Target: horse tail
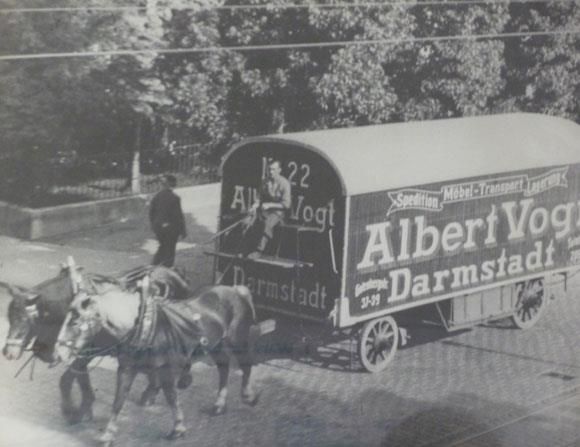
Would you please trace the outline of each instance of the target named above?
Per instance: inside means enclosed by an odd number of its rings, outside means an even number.
[[[238,286],[233,286],[236,292],[247,304],[251,310],[252,316],[252,324],[255,324],[257,320],[257,317],[252,295],[248,287],[246,286],[240,285]]]
[[[234,286],[234,288],[239,297],[244,301],[251,311],[251,320],[248,325],[244,337],[247,344],[247,349],[242,356],[237,359],[240,360],[248,366],[252,366],[255,362],[255,349],[257,342],[260,337],[260,328],[257,322],[257,317],[252,295],[248,287],[244,286]]]

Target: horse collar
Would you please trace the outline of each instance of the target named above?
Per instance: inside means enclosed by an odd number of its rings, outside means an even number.
[[[150,296],[145,297],[141,296],[139,308],[139,312],[133,334],[129,340],[128,344],[137,349],[145,349],[151,346],[153,341],[154,336],[157,323],[157,303],[154,297]]]

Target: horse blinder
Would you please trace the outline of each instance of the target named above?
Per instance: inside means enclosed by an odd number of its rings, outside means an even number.
[[[40,294],[32,293],[27,293],[26,298],[25,311],[27,316],[32,323],[34,323],[36,319],[40,316],[40,313],[38,305],[38,301],[40,297]]]

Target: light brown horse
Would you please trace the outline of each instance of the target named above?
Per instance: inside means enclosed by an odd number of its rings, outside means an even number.
[[[98,295],[81,291],[74,299],[59,335],[57,345],[57,355],[64,361],[71,361],[90,341],[95,334],[104,329],[118,341],[119,349],[116,393],[111,416],[104,434],[100,440],[105,446],[112,445],[118,428],[117,419],[137,372],[147,373],[152,381],[157,380],[163,390],[174,417],[174,426],[167,439],[175,439],[183,436],[186,430],[176,390],[177,379],[196,352],[202,351],[210,354],[215,361],[219,374],[219,388],[213,414],[222,414],[226,409],[227,386],[231,356],[235,354],[243,374],[241,395],[243,403],[254,406],[258,399],[251,383],[253,340],[256,328],[254,307],[249,289],[243,286],[216,286],[205,289],[199,295],[177,302],[161,301],[151,294],[146,279],[140,293],[114,290]]]
[[[43,282],[30,290],[14,286],[8,288],[12,297],[8,309],[9,328],[5,345],[2,350],[4,357],[8,360],[20,360],[25,349],[33,339],[32,351],[37,358],[48,363],[55,363],[54,350],[57,337],[75,292],[81,288],[89,289],[96,293],[102,293],[107,290],[118,290],[134,288],[134,284],[124,283],[118,279],[99,275],[84,275],[71,257],[67,265],[63,265],[58,275]],[[61,408],[64,416],[71,423],[92,419],[92,405],[95,399],[87,366],[93,358],[104,355],[115,355],[117,340],[105,331],[100,331],[93,339],[90,344],[65,371],[60,378]],[[143,270],[150,272],[152,284],[165,299],[182,299],[190,295],[190,291],[186,281],[176,272],[165,267],[143,267]],[[142,404],[152,403],[158,389],[155,382],[150,382],[141,399]],[[80,406],[75,408],[71,395],[73,384],[78,381],[81,394]],[[180,387],[186,387],[190,381],[190,376],[185,370],[180,383]]]

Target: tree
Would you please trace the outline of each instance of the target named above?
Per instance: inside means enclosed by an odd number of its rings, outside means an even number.
[[[320,71],[317,52],[286,49],[273,49],[267,51],[241,52],[236,55],[235,64],[231,66],[234,74],[229,90],[230,122],[235,137],[268,133],[299,130],[312,127],[319,110],[309,81]],[[249,4],[258,6],[267,4],[271,7],[248,10],[225,11],[220,14],[220,25],[221,43],[225,46],[288,44],[310,41],[316,38],[309,20],[309,12],[298,8],[275,7],[286,3],[282,1],[253,0]],[[240,3],[236,1],[227,3],[233,5]]]
[[[348,46],[335,52],[332,56],[327,69],[315,87],[318,102],[325,113],[320,119],[323,126],[342,126],[384,123],[392,120],[399,100],[394,81],[403,65],[395,61],[407,54],[410,48],[409,44],[374,44],[372,45]],[[312,17],[313,24],[326,35],[326,39],[343,41],[404,39],[410,37],[415,27],[415,19],[409,12],[409,8],[400,6],[392,7],[385,2],[385,6],[369,8],[356,8],[314,11]]]
[[[566,117],[580,122],[580,37],[576,34],[542,36],[511,40],[507,43],[505,55],[506,69],[506,90],[503,96],[510,98],[501,104],[509,110],[520,110],[546,113]],[[559,2],[555,1],[550,3],[511,5],[508,29],[512,31],[536,31],[578,29],[580,24],[580,5],[576,2]]]
[[[100,56],[87,58],[49,59],[0,63],[0,88],[8,93],[2,96],[0,112],[1,147],[21,154],[36,146],[45,159],[54,158],[57,153],[66,153],[68,158],[101,158],[111,172],[110,157],[102,158],[103,153],[112,153],[122,161],[128,161],[135,150],[158,148],[165,130],[170,127],[190,127],[204,143],[222,138],[224,122],[215,116],[227,114],[215,105],[227,95],[223,88],[228,72],[222,68],[220,58],[191,57],[172,60],[155,52],[126,56]],[[198,12],[180,15],[186,19],[177,20],[174,15],[181,3],[173,0],[147,0],[145,11],[77,11],[73,13],[9,14],[0,17],[2,30],[9,30],[10,40],[2,41],[1,48],[4,53],[24,53],[133,50],[153,50],[179,43],[192,31],[199,31],[197,41],[216,40],[215,18],[208,17],[198,20]],[[92,1],[94,7],[111,5],[107,0]],[[49,1],[43,0],[33,6],[42,7],[56,6]],[[48,174],[50,163],[44,163]],[[213,75],[221,69],[221,76]]]

